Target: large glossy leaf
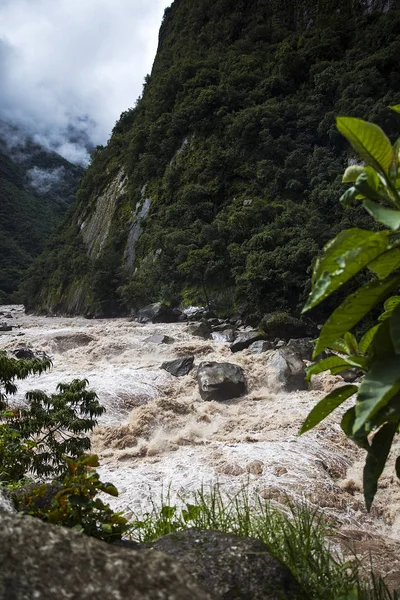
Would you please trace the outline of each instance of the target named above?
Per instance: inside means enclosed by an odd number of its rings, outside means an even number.
[[[396,210],[390,209],[374,202],[371,200],[367,199],[363,201],[363,205],[367,211],[373,216],[375,220],[394,230],[398,230],[400,227],[400,210]]]
[[[382,360],[375,361],[361,383],[355,408],[356,412],[356,417],[353,430],[353,433],[366,425],[367,421],[371,421],[376,413],[390,401],[400,390],[400,357],[395,355]]]
[[[343,183],[355,183],[355,182],[359,176],[360,175],[365,172],[365,167],[361,165],[350,165],[345,171],[342,180]]]
[[[392,163],[393,153],[391,144],[388,138],[379,126],[362,120],[350,117],[338,117],[336,120],[338,130],[342,133],[350,143],[354,149],[370,166],[383,173],[387,174]]]
[[[312,375],[316,375],[322,372],[329,370],[335,369],[336,372],[339,372],[348,368],[352,365],[344,358],[336,356],[332,356],[327,358],[323,359],[312,365],[306,369],[306,377],[307,381],[310,381]],[[336,370],[339,369],[339,371]]]
[[[374,338],[377,331],[380,325],[378,324],[368,330],[361,339],[359,343],[359,349],[362,354],[365,354],[367,351]]]
[[[302,312],[304,312],[317,305],[333,292],[388,249],[388,231],[374,233],[359,229],[351,229],[340,233],[331,243],[325,247],[323,256],[316,263],[313,276],[313,289]]]
[[[392,315],[390,318],[390,334],[394,350],[397,355],[400,355],[400,304],[393,311]]]
[[[338,339],[353,328],[375,305],[382,301],[395,289],[400,285],[400,277],[393,277],[384,281],[375,280],[361,287],[354,293],[347,297],[343,303],[332,313],[325,323],[321,331],[314,350],[314,357],[327,348]]]
[[[367,455],[363,476],[363,484],[365,501],[367,510],[369,511],[376,493],[378,480],[382,473],[392,444],[393,438],[397,430],[398,423],[387,423],[374,435],[370,449]]]
[[[378,319],[379,321],[383,321],[390,317],[393,311],[396,307],[396,306],[400,304],[400,296],[393,296],[389,298],[388,299],[384,304],[384,312],[380,315]]]
[[[394,271],[400,268],[400,248],[394,248],[389,250],[370,263],[368,264],[367,268],[374,273],[381,279],[385,279]]]
[[[369,445],[367,436],[363,430],[360,430],[353,434],[353,428],[355,420],[355,407],[353,406],[344,414],[342,418],[341,425],[342,429],[346,435],[350,439],[358,446],[364,449],[369,450]]]
[[[301,428],[299,433],[302,434],[308,431],[314,427],[324,419],[347,399],[357,392],[358,388],[356,385],[346,385],[334,390],[322,399],[312,410],[307,417]]]

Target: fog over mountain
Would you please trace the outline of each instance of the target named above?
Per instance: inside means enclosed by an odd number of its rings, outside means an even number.
[[[106,142],[121,112],[127,109],[141,93],[144,76],[150,71],[156,50],[158,32],[164,9],[171,3],[167,0],[86,0],[82,3],[77,0],[0,0],[0,120],[19,127],[13,130],[1,128],[0,135],[6,138],[9,146],[20,144],[26,136],[47,148],[56,151],[69,161],[83,165],[88,164],[90,148]]]

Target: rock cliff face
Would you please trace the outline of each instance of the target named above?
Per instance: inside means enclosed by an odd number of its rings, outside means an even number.
[[[399,123],[386,107],[396,102],[400,88],[400,0],[279,0],[198,0],[176,0],[166,11],[159,35],[159,47],[151,75],[146,77],[143,94],[135,107],[122,114],[106,148],[98,150],[81,183],[73,213],[51,248],[41,257],[24,286],[24,301],[30,309],[62,313],[119,314],[155,301],[173,303],[203,303],[205,291],[219,313],[239,309],[254,316],[276,309],[298,310],[307,294],[309,266],[324,243],[338,230],[350,224],[369,227],[369,219],[356,209],[343,210],[338,204],[341,174],[349,157],[348,148],[335,129],[334,115],[345,114],[376,121],[392,136],[398,135]]]

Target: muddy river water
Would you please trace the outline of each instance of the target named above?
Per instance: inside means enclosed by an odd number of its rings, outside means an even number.
[[[148,510],[168,487],[173,503],[204,486],[216,483],[227,493],[238,491],[245,483],[250,493],[279,503],[288,496],[295,500],[305,499],[337,519],[342,530],[358,536],[380,536],[390,543],[400,541],[400,486],[394,474],[392,457],[382,479],[371,513],[366,514],[361,491],[364,454],[346,439],[339,426],[340,414],[335,414],[311,432],[300,437],[296,434],[307,413],[325,393],[341,382],[340,378],[327,375],[315,378],[310,390],[287,393],[274,388],[268,367],[268,354],[253,355],[248,349],[233,355],[226,343],[196,338],[189,334],[185,323],[144,325],[128,319],[88,320],[80,317],[58,318],[26,315],[21,307],[0,307],[5,314],[11,310],[12,319],[4,319],[13,326],[13,331],[0,333],[0,349],[11,351],[23,346],[51,355],[54,367],[48,373],[30,378],[19,384],[17,401],[22,401],[27,389],[41,389],[52,393],[60,381],[66,382],[76,378],[86,378],[107,410],[92,435],[92,448],[99,456],[101,477],[114,483],[120,491],[119,497],[111,500],[113,507],[130,515]],[[199,395],[195,369],[187,376],[176,378],[160,368],[161,362],[191,354],[195,356],[195,367],[203,360],[232,362],[243,367],[248,385],[248,394],[241,398],[224,402],[204,402]],[[157,345],[144,341],[156,332],[173,337],[173,343]]]

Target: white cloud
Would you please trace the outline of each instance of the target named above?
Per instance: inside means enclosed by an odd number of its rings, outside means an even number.
[[[0,119],[17,124],[29,132],[48,147],[57,151],[68,159],[83,164],[87,159],[85,143],[105,143],[120,113],[132,106],[141,93],[144,76],[150,72],[157,46],[158,34],[164,9],[171,4],[170,0],[0,0]]]

